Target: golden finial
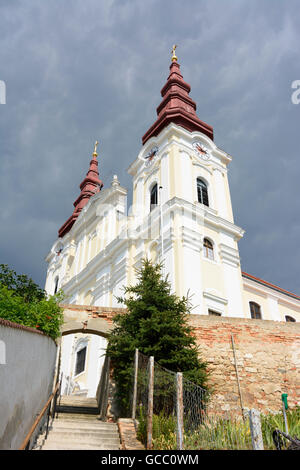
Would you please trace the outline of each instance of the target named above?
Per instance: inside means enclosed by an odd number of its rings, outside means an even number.
[[[97,153],[97,147],[99,143],[97,140],[95,143],[94,149],[93,156],[96,156],[96,158],[98,154]]]
[[[173,45],[172,50],[172,62],[175,62],[173,61],[177,62],[177,57],[175,53],[175,51],[177,47],[177,45]]]

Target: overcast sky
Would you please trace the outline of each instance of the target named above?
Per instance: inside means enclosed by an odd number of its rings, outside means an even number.
[[[6,104],[0,104],[1,212],[1,253],[0,262],[8,264],[19,273],[27,274],[44,287],[46,272],[45,258],[57,236],[57,230],[72,213],[74,201],[79,194],[79,185],[87,171],[95,140],[100,140],[99,159],[100,176],[106,188],[110,185],[113,175],[117,174],[122,185],[131,190],[131,179],[126,170],[141,148],[141,138],[156,118],[156,108],[161,100],[160,91],[168,76],[172,44],[179,44],[176,51],[184,78],[191,86],[190,96],[197,104],[197,115],[203,120],[213,126],[216,144],[234,157],[228,169],[235,223],[247,231],[239,245],[243,270],[300,295],[300,231],[299,208],[300,173],[299,132],[300,106],[292,103],[292,82],[300,78],[300,12],[298,0],[142,0],[0,0],[0,79],[6,83]]]

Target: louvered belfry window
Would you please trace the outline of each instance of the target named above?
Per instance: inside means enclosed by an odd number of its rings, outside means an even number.
[[[197,178],[197,188],[198,202],[207,206],[209,206],[208,192],[206,183],[200,178]]]
[[[154,184],[154,185],[151,190],[150,197],[150,211],[156,207],[158,203],[158,191],[157,184]]]
[[[250,306],[251,318],[256,319],[260,319],[262,318],[261,313],[261,309],[260,305],[254,302],[250,302],[249,304]]]

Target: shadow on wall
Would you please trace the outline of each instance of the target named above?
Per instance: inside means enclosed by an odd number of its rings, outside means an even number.
[[[115,421],[119,415],[118,408],[115,401],[115,384],[112,377],[112,371],[110,358],[106,356],[103,366],[101,376],[97,390],[96,396],[99,409],[100,419],[105,420],[111,420]]]

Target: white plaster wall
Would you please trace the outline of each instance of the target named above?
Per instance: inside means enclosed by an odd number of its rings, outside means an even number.
[[[215,169],[214,172],[214,186],[216,197],[216,208],[218,212],[219,216],[225,219],[228,219],[227,202],[227,196],[225,192],[224,179],[222,173],[219,169]]]
[[[107,342],[106,338],[100,336],[94,335],[90,335],[90,351],[89,358],[87,379],[88,397],[95,397],[100,379],[106,351],[107,346]]]
[[[267,301],[268,299],[268,303],[269,311],[271,314],[272,315],[269,315],[271,320],[278,321],[282,321],[281,315],[279,310],[278,299],[274,296],[270,296],[269,294]]]
[[[182,248],[183,253],[184,287],[184,296],[189,292],[191,302],[195,308],[190,313],[203,313],[203,302],[202,295],[203,287],[202,276],[201,263],[200,250],[193,249],[193,248],[186,245]]]
[[[243,308],[242,287],[241,276],[239,267],[235,267],[223,262],[223,275],[225,287],[226,297],[228,301],[228,312],[229,316],[234,317],[244,317],[245,315]]]
[[[181,151],[180,150],[179,155],[180,160],[179,161],[181,174],[182,190],[182,198],[192,203],[194,202],[193,193],[193,184],[196,185],[196,181],[197,180],[193,181],[192,166],[190,158],[187,152]]]
[[[162,204],[164,204],[169,198],[169,157],[168,153],[164,153],[161,159],[161,168],[160,166],[161,178],[160,184],[162,187],[161,193]]]
[[[71,377],[72,373],[71,366],[73,365],[71,364],[72,358],[72,351],[74,335],[66,335],[62,337],[61,346],[61,363],[60,370],[62,373],[62,387],[61,385],[62,394],[66,394],[67,381],[67,377]]]
[[[57,347],[54,341],[46,336],[22,329],[0,325],[0,341],[3,341],[6,347],[6,363],[0,365],[0,450],[15,450],[19,448],[35,420],[37,415],[42,409],[52,392]]]

